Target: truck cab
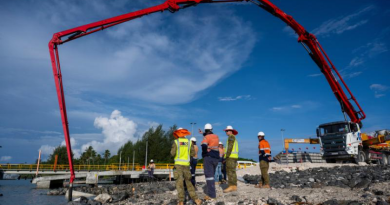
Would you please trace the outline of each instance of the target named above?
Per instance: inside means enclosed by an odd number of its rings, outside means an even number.
[[[317,137],[319,138],[321,147],[321,153],[324,159],[328,162],[334,162],[342,160],[350,160],[358,162],[365,159],[359,159],[359,153],[362,144],[360,127],[357,123],[342,121],[337,121],[339,122],[334,122],[322,124],[317,128]]]

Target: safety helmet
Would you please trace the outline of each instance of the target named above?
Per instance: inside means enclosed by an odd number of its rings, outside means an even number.
[[[189,140],[192,141],[196,142],[196,138],[194,137],[193,137]]]
[[[204,128],[205,130],[209,130],[213,129],[211,124],[210,123],[206,123],[208,124],[205,124]]]
[[[229,125],[230,126],[225,127],[227,128],[223,130],[226,132],[227,131],[232,131],[233,135],[237,135],[238,133],[238,131],[234,129],[233,128],[233,127]]]
[[[259,131],[258,136],[265,136],[264,132],[260,132]]]
[[[180,127],[176,130],[180,130],[184,128]]]
[[[155,162],[152,160],[154,159],[150,160],[151,163]]]
[[[223,144],[220,140],[219,145],[223,145]]]

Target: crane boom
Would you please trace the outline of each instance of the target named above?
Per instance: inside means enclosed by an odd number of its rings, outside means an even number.
[[[304,47],[325,76],[333,92],[340,104],[344,115],[347,114],[352,122],[359,123],[365,118],[365,114],[350,90],[314,35],[306,31],[303,26],[294,20],[292,16],[286,14],[268,0],[167,0],[159,5],[133,12],[132,12],[96,22],[55,33],[49,43],[49,49],[54,77],[61,115],[70,168],[71,177],[70,178],[70,193],[72,187],[73,181],[75,177],[74,173],[68,123],[62,77],[58,51],[59,45],[116,25],[139,18],[143,16],[158,12],[162,12],[166,10],[172,13],[202,3],[217,3],[240,2],[244,1],[253,3],[267,11],[283,21],[295,31],[299,35],[298,40]],[[348,91],[348,96],[344,91],[343,86]],[[337,77],[342,83],[342,85],[338,82]],[[71,199],[71,192],[68,197]],[[352,103],[355,103],[356,109]]]

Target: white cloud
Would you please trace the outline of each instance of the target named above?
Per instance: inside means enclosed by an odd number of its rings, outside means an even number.
[[[286,114],[299,111],[300,112],[314,109],[318,107],[319,105],[320,104],[315,102],[309,101],[305,101],[307,102],[302,102],[298,104],[294,104],[281,106],[276,106],[271,108],[270,110],[276,113],[282,113]]]
[[[378,91],[385,91],[389,89],[389,87],[384,85],[378,84],[372,84],[370,87],[371,90]]]
[[[179,104],[189,102],[196,98],[198,93],[207,89],[217,83],[222,79],[240,69],[250,54],[258,38],[249,24],[229,10],[223,7],[218,7],[212,14],[202,15],[204,10],[191,11],[187,10],[180,15],[168,16],[156,14],[139,19],[108,29],[99,36],[91,35],[83,42],[78,42],[61,50],[62,63],[67,62],[67,81],[64,83],[77,93],[86,94],[90,92],[96,92],[113,97],[130,98],[160,104]],[[169,27],[165,26],[169,23]]]
[[[367,23],[368,21],[367,19],[361,20],[356,21],[357,18],[370,11],[374,9],[376,7],[372,6],[367,7],[347,16],[335,18],[336,19],[331,19],[325,22],[320,26],[317,28],[313,30],[314,35],[318,35],[317,36],[321,35],[326,36],[330,34],[341,34],[345,32],[346,31],[352,30]]]
[[[294,37],[297,37],[297,35],[293,29],[289,26],[285,26],[283,29],[283,33],[284,32],[288,34],[288,36]]]
[[[41,154],[47,156],[53,153],[53,152],[55,148],[54,146],[47,145],[43,145],[38,149],[41,150]]]
[[[317,74],[311,74],[307,76],[309,77],[318,77],[324,74],[320,73],[315,73]]]
[[[234,101],[243,99],[244,100],[249,100],[253,99],[251,97],[251,95],[239,95],[241,96],[231,97],[220,97],[218,98],[220,102],[221,101]]]
[[[8,162],[13,158],[10,156],[2,156],[0,159],[0,161]]]
[[[90,146],[91,146],[99,153],[103,152],[107,149],[114,153],[118,150],[119,147],[128,141],[136,141],[135,133],[137,132],[137,124],[127,118],[123,117],[120,111],[114,110],[109,118],[103,117],[97,117],[94,123],[95,127],[101,129],[104,136],[104,141],[98,141],[94,140],[81,146],[82,152]]]
[[[374,91],[374,94],[375,98],[380,98],[386,96],[386,91],[390,89],[390,87],[384,85],[378,84],[372,84],[370,87],[370,89]]]

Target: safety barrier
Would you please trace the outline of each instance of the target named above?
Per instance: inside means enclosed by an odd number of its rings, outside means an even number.
[[[123,164],[119,165],[119,164],[99,165],[74,165],[74,171],[105,171],[118,170],[129,171],[133,170],[136,171],[140,171],[145,169],[145,165],[135,164]],[[33,171],[37,170],[37,164],[0,164],[0,169],[5,170],[3,171],[10,170],[24,170]],[[57,164],[58,165],[50,164],[39,164],[39,171],[69,171],[69,165]],[[155,169],[172,169],[174,166],[174,164],[168,163],[156,163]],[[196,168],[199,169],[203,169],[203,164],[198,164]]]

